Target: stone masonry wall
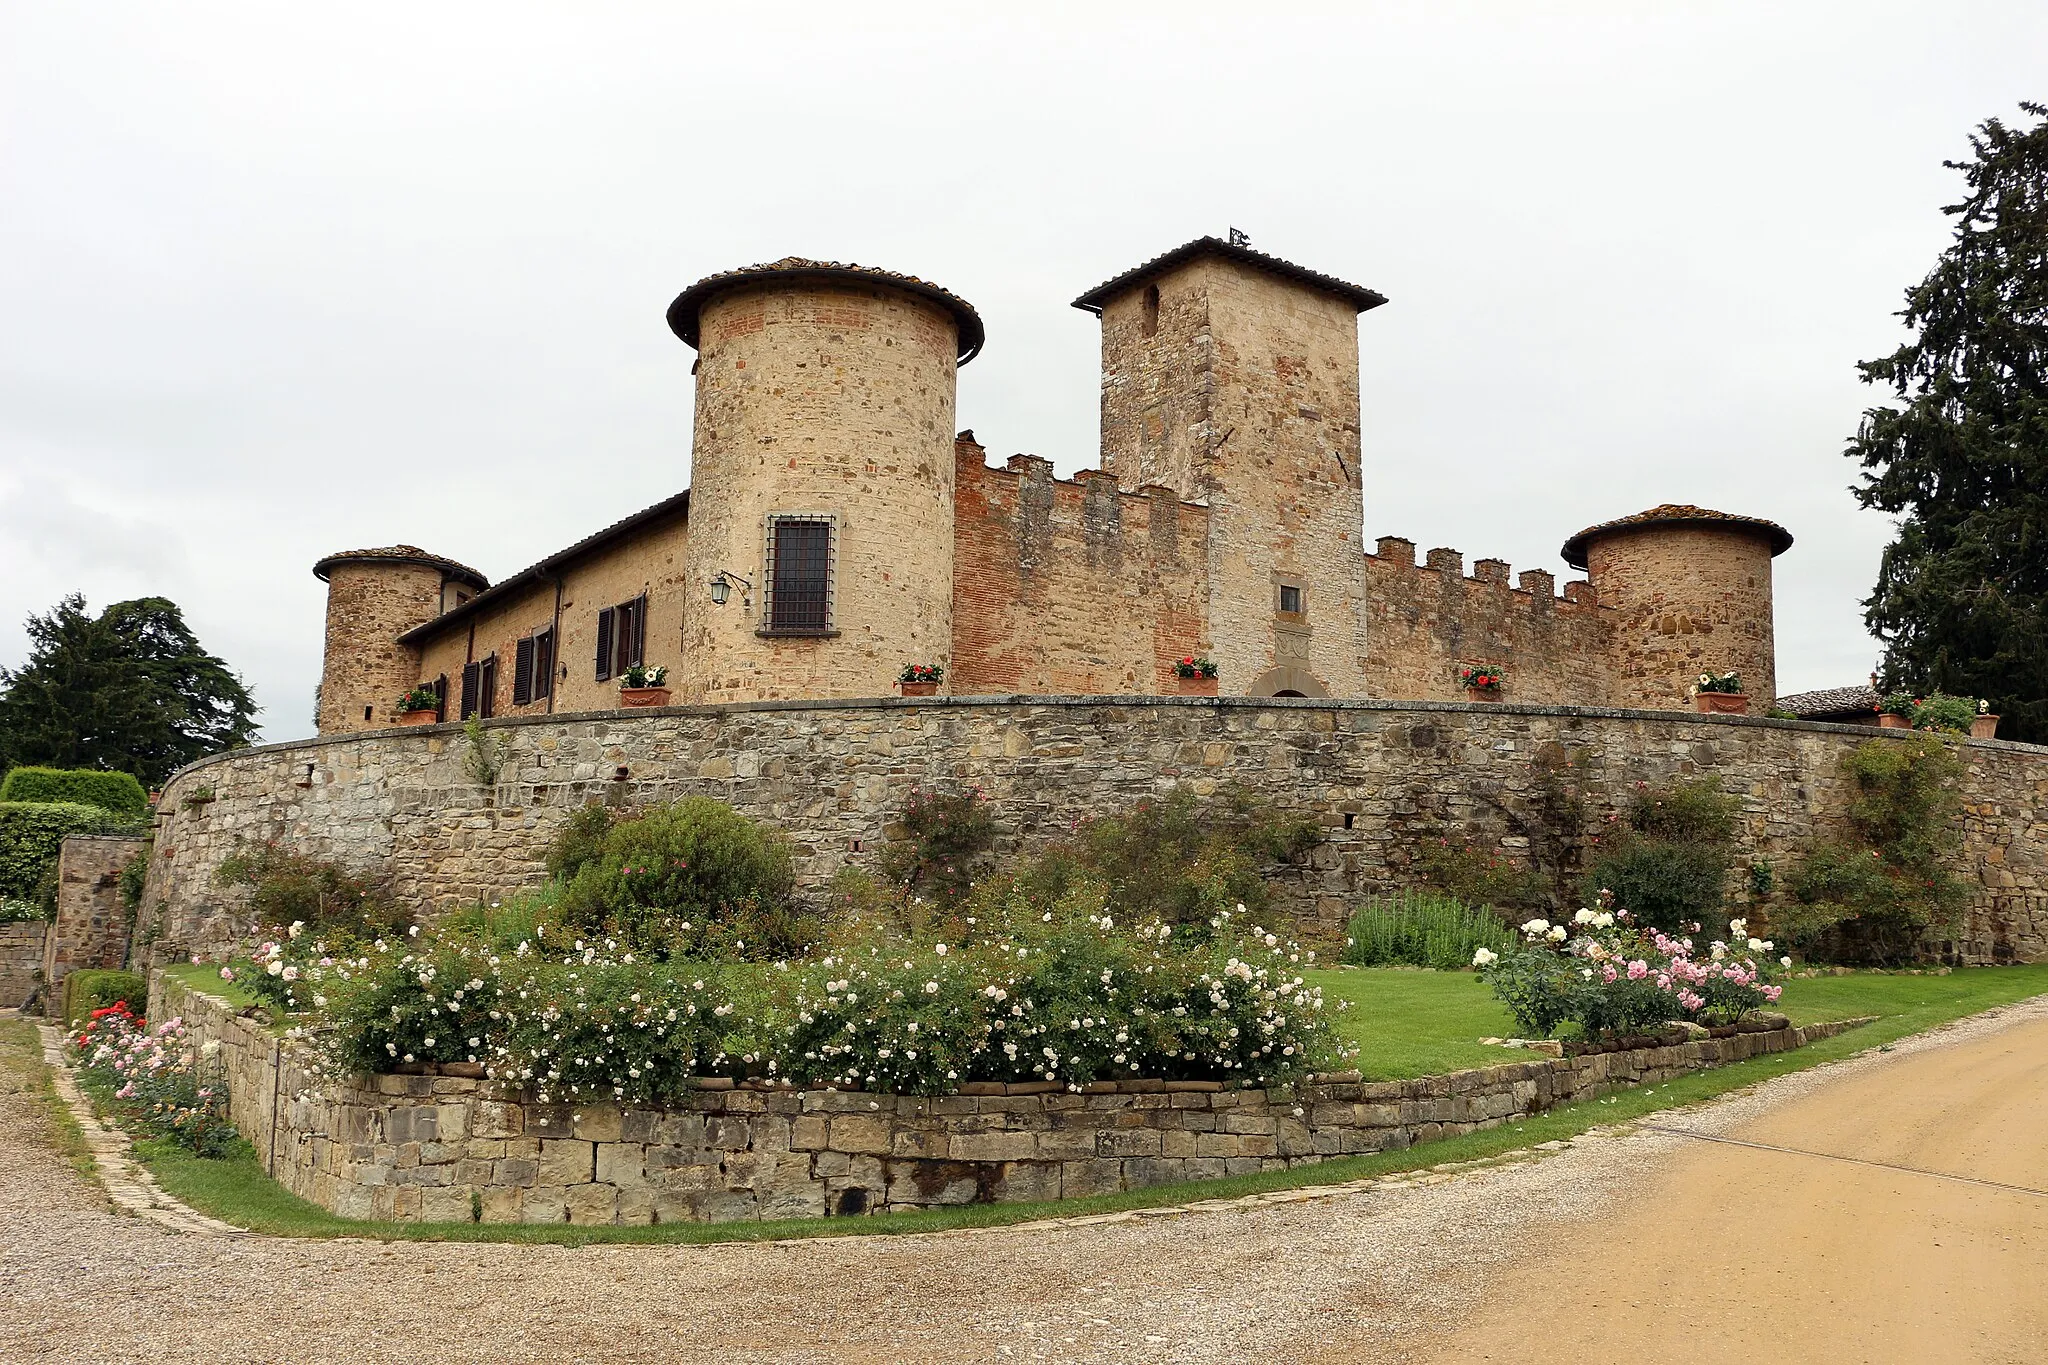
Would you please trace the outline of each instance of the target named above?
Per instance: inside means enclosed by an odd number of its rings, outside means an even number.
[[[180,1013],[199,1039],[221,1038],[235,1122],[286,1187],[344,1216],[419,1221],[615,1224],[858,1215],[967,1204],[1067,1198],[1292,1167],[1450,1137],[1621,1088],[1792,1048],[1842,1031],[1844,1023],[1756,1030],[1680,1043],[1521,1062],[1413,1080],[1362,1083],[1356,1072],[1319,1078],[1296,1090],[1227,1090],[1215,1082],[1106,1082],[1073,1093],[1044,1084],[969,1087],[986,1093],[926,1097],[779,1088],[704,1088],[667,1107],[531,1104],[484,1081],[431,1075],[382,1075],[351,1084],[321,1084],[264,1028],[157,972],[152,983],[152,1015]]]
[[[40,921],[0,923],[0,1008],[19,1008],[34,990],[42,966],[46,925]]]
[[[58,987],[72,970],[120,968],[126,961],[130,935],[130,922],[119,895],[120,872],[144,844],[139,837],[100,835],[68,835],[60,845],[56,912],[43,941],[42,970],[50,1001],[59,1000]]]
[[[1855,745],[1892,734],[1855,727],[1688,714],[1443,703],[1130,697],[1006,699],[947,697],[665,709],[645,714],[511,718],[488,726],[504,750],[500,785],[479,789],[463,775],[464,739],[456,726],[390,731],[237,751],[183,769],[164,790],[145,900],[159,960],[231,944],[252,929],[235,897],[212,884],[217,865],[241,844],[276,838],[298,851],[389,874],[400,894],[426,908],[453,908],[541,882],[545,841],[573,809],[591,800],[631,805],[706,793],[776,825],[793,839],[804,886],[821,887],[838,868],[871,859],[913,788],[980,788],[1010,853],[1066,836],[1075,819],[1120,811],[1186,783],[1199,794],[1236,781],[1323,824],[1328,840],[1276,880],[1276,890],[1309,935],[1332,939],[1362,894],[1399,884],[1419,839],[1460,832],[1512,859],[1528,856],[1546,768],[1569,759],[1594,797],[1620,803],[1634,783],[1710,774],[1743,800],[1737,858],[1790,859],[1849,804],[1839,761]],[[1996,740],[1965,742],[1965,870],[1996,897],[2048,896],[2048,750]],[[1981,922],[1958,941],[1997,949],[2002,929]],[[1731,878],[1738,901],[1748,879]]]
[[[1688,692],[1703,671],[1739,673],[1751,714],[1764,714],[1776,701],[1772,558],[1767,542],[1754,532],[1691,524],[1643,527],[1605,534],[1589,544],[1587,557],[1589,578],[1603,607],[1612,609],[1614,620],[1608,670],[1611,700],[1617,705],[1663,707],[1685,705]]]
[[[417,651],[396,642],[399,635],[440,613],[445,579],[442,570],[423,564],[342,561],[329,567],[323,670],[318,704],[317,729],[324,735],[382,728],[395,723],[395,706],[402,693],[420,679]]]

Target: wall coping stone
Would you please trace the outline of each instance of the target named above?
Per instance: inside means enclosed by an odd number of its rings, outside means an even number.
[[[1922,733],[1841,723],[1735,715],[1710,715],[1690,711],[1491,702],[1378,699],[1173,696],[1142,694],[992,694],[988,695],[775,700],[493,717],[481,722],[486,730],[597,722],[636,726],[661,718],[775,712],[875,710],[884,712],[923,708],[981,709],[1139,707],[1468,714],[1658,721],[1676,724],[1773,729],[1818,733],[1902,737]],[[229,749],[191,762],[164,779],[164,789],[185,775],[252,754],[277,754],[394,737],[446,737],[462,735],[466,723],[447,722],[433,725],[371,729]],[[2048,746],[1957,735],[1955,741],[1970,746],[2035,755],[2048,754]]]

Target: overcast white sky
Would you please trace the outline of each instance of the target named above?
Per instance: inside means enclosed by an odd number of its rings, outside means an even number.
[[[1067,302],[1092,285],[1187,238],[1237,225],[1263,250],[1383,291],[1392,302],[1361,319],[1367,538],[1389,533],[1564,573],[1556,548],[1581,526],[1671,500],[1778,519],[1799,538],[1777,567],[1780,686],[1786,692],[1859,680],[1875,659],[1859,610],[1890,527],[1852,502],[1843,444],[1870,399],[1852,365],[1897,345],[1900,292],[1933,264],[1972,125],[2048,94],[2048,6],[2036,3],[1254,5],[961,6],[5,5],[0,28],[0,663],[24,658],[23,618],[76,589],[93,603],[166,594],[253,687],[270,740],[309,734],[325,596],[309,565],[326,551],[402,540],[503,575],[687,484],[692,354],[662,322],[672,295],[704,273],[793,253],[922,274],[964,295],[987,319],[988,350],[961,373],[959,414],[997,457],[1030,450],[1070,473],[1097,454],[1097,327]]]

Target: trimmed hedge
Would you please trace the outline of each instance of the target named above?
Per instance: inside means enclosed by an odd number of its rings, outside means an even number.
[[[75,1026],[81,1023],[95,1010],[123,1001],[139,1016],[147,1009],[148,982],[141,974],[123,970],[84,969],[71,972],[63,978],[63,1015],[68,1024]]]
[[[91,834],[131,828],[134,822],[98,806],[76,803],[0,802],[0,895],[35,900],[46,873],[55,862],[64,837],[71,834]]]
[[[147,794],[138,779],[129,773],[82,769],[65,770],[42,767],[18,767],[9,771],[0,783],[0,802],[71,803],[93,806],[130,817],[142,816],[147,810]]]

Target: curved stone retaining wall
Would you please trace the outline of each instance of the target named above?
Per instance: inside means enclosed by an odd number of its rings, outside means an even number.
[[[979,787],[1009,845],[1026,848],[1065,833],[1078,818],[1121,810],[1184,782],[1204,791],[1235,780],[1324,823],[1329,841],[1283,878],[1282,894],[1310,928],[1332,937],[1360,894],[1397,883],[1420,838],[1464,830],[1515,857],[1541,835],[1544,768],[1569,759],[1585,786],[1619,803],[1632,783],[1711,773],[1744,799],[1741,858],[1785,859],[1848,803],[1839,760],[1851,747],[1889,733],[1854,727],[1643,711],[1305,699],[1030,697],[745,704],[621,714],[513,718],[485,726],[502,764],[498,783],[480,787],[465,776],[467,742],[458,726],[381,731],[233,752],[187,767],[165,786],[142,926],[160,959],[224,945],[246,931],[236,898],[213,885],[213,870],[240,842],[277,839],[296,850],[391,874],[401,895],[440,909],[497,896],[541,880],[544,843],[570,810],[592,799],[630,804],[708,793],[775,824],[792,836],[807,885],[872,854],[914,786]],[[1998,908],[1978,917],[1950,951],[1961,960],[2028,960],[2048,955],[2048,750],[1997,741],[1967,742],[1967,860]]]
[[[235,1122],[278,1181],[342,1216],[405,1220],[621,1224],[851,1215],[965,1204],[1066,1198],[1279,1169],[1450,1137],[1609,1091],[1800,1046],[1852,1026],[1851,1022],[1765,1029],[1687,1042],[1519,1062],[1412,1080],[1361,1083],[1356,1073],[1320,1078],[1296,1090],[1228,1090],[1213,1082],[1120,1082],[1072,1093],[1044,1084],[973,1087],[1006,1093],[925,1097],[824,1090],[706,1088],[661,1109],[528,1104],[484,1081],[442,1076],[386,1075],[352,1086],[322,1085],[269,1030],[155,972],[150,1017],[180,1013],[199,1040],[221,1039]]]

